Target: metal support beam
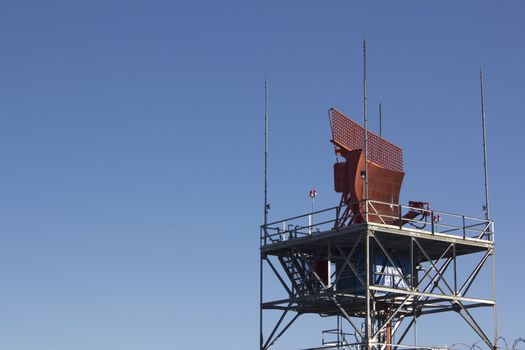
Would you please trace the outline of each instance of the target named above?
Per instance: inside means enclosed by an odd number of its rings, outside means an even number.
[[[331,297],[331,298],[334,303],[343,315],[354,329],[359,335],[360,337],[364,337],[362,333],[346,311],[341,304],[340,304],[335,295]],[[327,290],[328,288],[327,287],[316,273],[314,272],[313,274],[323,288],[323,289]]]
[[[494,348],[496,346],[495,345],[491,343],[489,339],[475,320],[467,310],[461,303],[457,303],[460,305],[461,309],[459,313],[471,327],[490,348]]]
[[[273,341],[269,344],[268,345],[264,350],[271,348],[275,343],[288,329],[296,320],[300,315],[299,313],[295,315],[287,324],[275,337]]]
[[[446,281],[446,280],[436,267],[432,260],[428,255],[424,249],[415,237],[414,240],[414,241],[419,248],[422,253],[424,254],[430,264],[431,264],[432,270],[433,268],[440,277],[443,282],[452,294],[454,294],[454,292],[447,282]]]
[[[271,260],[267,258],[266,260],[268,264],[280,282],[283,287],[285,288],[291,298],[294,295],[283,279],[280,275],[279,273],[271,262]]]
[[[366,350],[370,349],[371,338],[372,332],[372,321],[373,323],[371,312],[371,298],[370,287],[371,289],[370,278],[371,271],[370,264],[370,256],[371,246],[370,242],[371,232],[367,230],[365,240],[365,266],[366,282],[365,291],[366,299],[365,334],[365,342]]]
[[[278,321],[274,327],[263,347],[265,349],[269,348],[268,347],[268,345],[272,339],[272,338],[284,319],[288,312],[291,305],[292,304],[288,304],[288,306],[282,314]]]
[[[347,266],[351,268],[352,271],[359,280],[362,285],[365,286],[365,281],[363,281],[356,268],[350,262],[350,260],[355,251],[356,248],[361,241],[363,234],[360,234],[359,238],[358,239],[353,246],[351,250],[347,256],[341,270],[337,272],[335,283],[337,283],[338,282],[341,275],[345,270]],[[337,245],[334,244],[339,253],[343,256],[345,255],[341,248]]]
[[[492,250],[488,250],[485,254],[480,261],[476,266],[459,290],[458,294],[461,295],[465,295],[483,266],[486,261],[491,254]]]
[[[375,242],[377,242],[380,248],[385,255],[392,266],[394,268],[395,268],[400,277],[401,277],[407,286],[411,285],[410,284],[406,279],[401,269],[394,262],[387,250],[381,242],[377,237],[372,230],[372,237],[374,238]]]
[[[410,295],[422,297],[426,297],[454,301],[460,301],[477,303],[481,303],[489,305],[494,305],[495,301],[487,299],[473,298],[458,296],[451,295],[430,293],[418,292],[387,287],[377,286],[370,286],[370,290],[401,295]]]
[[[311,237],[292,237],[285,242],[277,242],[261,248],[261,285],[263,281],[263,268],[276,276],[274,283],[282,289],[282,299],[264,302],[261,288],[260,350],[270,350],[301,314],[317,314],[323,317],[339,317],[346,320],[356,341],[354,345],[338,343],[309,349],[399,350],[406,346],[417,347],[417,331],[415,331],[413,345],[402,345],[407,335],[418,326],[420,316],[456,311],[488,346],[495,347],[469,311],[473,308],[495,307],[495,300],[479,298],[467,294],[482,271],[493,251],[493,245],[471,240],[446,239],[438,235],[427,235],[418,230],[403,228],[398,230],[378,224],[361,223],[347,228],[329,230],[323,238],[323,231]],[[262,311],[278,310],[275,327],[266,329],[268,338],[263,334]],[[459,254],[479,253],[479,261],[469,274],[462,265]],[[336,263],[336,270],[328,269],[329,281],[324,276],[326,265],[318,265],[317,261]],[[396,283],[387,286],[376,276],[392,275]],[[353,278],[353,283],[340,290],[338,282],[347,277]],[[376,268],[374,254],[378,254],[384,260],[382,268]],[[406,259],[410,259],[410,268],[405,267]],[[264,267],[264,259],[268,264],[268,268]],[[420,263],[424,269],[416,268]],[[283,266],[279,268],[278,259]]]

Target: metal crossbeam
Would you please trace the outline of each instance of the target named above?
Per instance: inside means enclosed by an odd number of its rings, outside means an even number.
[[[402,271],[393,261],[393,260],[387,250],[381,242],[372,231],[372,235],[371,235],[378,244],[380,248],[387,258],[390,263],[396,270],[399,275],[403,280],[408,287],[410,284],[406,279]]]
[[[490,250],[486,252],[486,253],[482,258],[475,268],[464,283],[459,290],[458,295],[462,295],[466,294],[479,272],[490,255],[492,254],[493,250]]]
[[[428,261],[431,265],[432,269],[434,269],[436,272],[438,274],[452,294],[454,294],[455,293],[446,281],[446,280],[440,272],[436,267],[435,265],[419,242],[418,239],[414,238],[413,239],[414,241],[419,248],[422,253],[424,254]],[[453,246],[453,245],[454,244],[450,245]]]
[[[494,347],[489,338],[469,310],[482,307],[495,307],[495,300],[482,298],[468,294],[493,252],[493,245],[480,246],[479,242],[471,243],[470,239],[459,241],[455,239],[445,240],[438,235],[426,237],[417,230],[386,228],[382,232],[382,225],[364,223],[343,231],[333,230],[324,238],[323,232],[295,241],[281,242],[279,247],[261,250],[272,274],[276,276],[277,283],[288,296],[278,300],[261,302],[261,310],[278,310],[275,326],[267,330],[269,335],[261,344],[260,350],[273,349],[277,341],[292,325],[301,314],[318,314],[323,317],[343,317],[348,323],[348,327],[354,331],[357,343],[353,344],[329,344],[308,349],[355,349],[359,347],[381,350],[401,350],[404,338],[414,329],[414,344],[418,344],[416,326],[420,317],[439,313],[455,311],[489,347]],[[456,257],[470,253],[479,253],[481,257],[470,273],[460,266],[463,261]],[[373,276],[391,273],[397,282],[393,286],[381,284],[383,280]],[[336,265],[335,271],[328,270],[328,284],[323,271],[317,261]],[[355,282],[348,288],[338,289],[340,280],[350,276]],[[383,271],[376,266],[375,254],[380,254]],[[416,268],[421,263],[425,269]],[[359,265],[353,260],[360,260]]]
[[[275,275],[277,277],[281,284],[286,290],[290,296],[294,296],[292,292],[282,278],[279,273],[271,262],[272,261],[268,258],[267,257],[266,261]]]
[[[347,256],[343,265],[343,267],[338,273],[337,271],[336,280],[336,284],[339,279],[341,275],[345,270],[347,266],[351,268],[352,271],[359,280],[362,285],[365,286],[365,282],[363,281],[356,268],[350,262],[350,260],[356,249],[356,248],[361,241],[363,234],[361,233],[356,241],[353,246],[351,250]],[[345,255],[342,250],[339,246],[334,244],[335,247],[341,255],[343,257]]]
[[[422,297],[437,298],[446,300],[457,301],[463,301],[467,302],[480,303],[490,305],[494,305],[495,303],[493,300],[477,298],[472,298],[459,296],[440,294],[419,292],[407,290],[403,290],[394,288],[378,286],[370,286],[369,289],[375,291],[390,293],[395,294],[406,295],[410,295]]]
[[[359,336],[363,337],[362,333],[355,324],[352,320],[350,316],[339,302],[336,297],[335,295],[331,297],[331,298],[334,303],[341,312],[345,318],[359,335]],[[313,274],[320,284],[324,290],[325,290],[329,289],[327,287],[316,273],[314,272]]]

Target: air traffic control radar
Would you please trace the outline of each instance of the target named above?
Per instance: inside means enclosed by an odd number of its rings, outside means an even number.
[[[334,108],[329,111],[329,120],[335,153],[338,160],[334,165],[334,190],[342,196],[336,206],[263,224],[260,231],[261,274],[260,327],[260,350],[279,349],[280,341],[300,325],[301,318],[308,314],[318,316],[321,324],[331,323],[333,327],[319,329],[319,342],[315,344],[297,343],[297,349],[368,349],[385,350],[430,349],[450,343],[445,325],[433,333],[443,335],[440,344],[426,344],[417,335],[420,321],[442,313],[450,313],[465,321],[465,330],[471,329],[486,348],[495,349],[497,341],[497,326],[492,337],[473,314],[472,309],[486,310],[483,317],[491,319],[496,307],[495,297],[475,294],[481,289],[470,287],[484,274],[483,283],[494,278],[487,266],[494,261],[494,233],[492,220],[435,210],[428,202],[411,201],[404,205],[399,202],[404,175],[403,152],[400,147],[369,131]]]

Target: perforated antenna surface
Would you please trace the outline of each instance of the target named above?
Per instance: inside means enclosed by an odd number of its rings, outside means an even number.
[[[364,149],[364,128],[334,108],[329,109],[330,124],[332,133],[332,141],[336,147],[336,153],[338,148],[349,151],[360,149]],[[396,171],[403,172],[403,151],[399,146],[395,145],[372,132],[368,131],[368,157],[369,161],[373,162],[385,168]]]

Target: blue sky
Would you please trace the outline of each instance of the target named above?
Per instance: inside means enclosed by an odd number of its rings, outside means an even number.
[[[5,1],[0,2],[0,331],[0,349],[20,350],[101,349],[203,349],[197,342],[233,349],[256,348],[258,340],[258,227],[262,220],[263,77],[270,79],[270,180],[271,218],[278,219],[308,211],[308,189],[317,187],[319,208],[337,204],[332,182],[333,149],[329,142],[328,109],[333,106],[361,121],[361,39],[367,34],[370,126],[377,131],[377,104],[381,95],[384,103],[384,135],[404,148],[406,173],[401,200],[429,200],[436,209],[482,216],[483,188],[478,70],[481,64],[485,69],[491,201],[497,232],[499,310],[501,334],[510,340],[525,335],[523,324],[522,237],[523,157],[524,44],[523,1],[464,1],[379,1],[363,3],[355,1]],[[320,341],[320,333],[307,318],[279,345],[291,349],[292,342]],[[450,337],[473,343],[473,334],[460,321]],[[445,317],[436,321],[442,329],[450,323]],[[435,334],[422,332],[421,337],[432,342]]]

